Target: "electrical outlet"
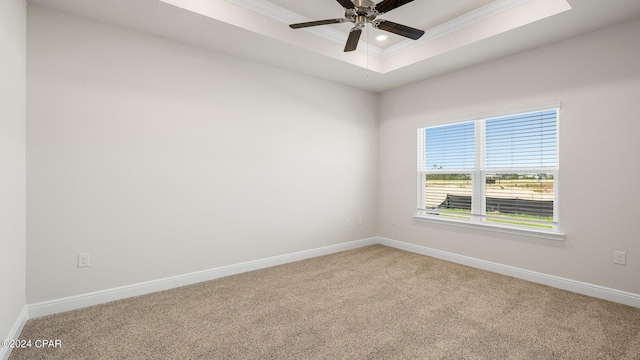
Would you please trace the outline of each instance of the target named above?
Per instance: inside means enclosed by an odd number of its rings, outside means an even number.
[[[82,254],[78,254],[78,268],[87,267],[91,266],[90,265],[90,254],[88,253],[80,253]]]
[[[360,217],[359,216],[357,224],[359,225],[359,226],[363,224],[363,219],[364,218]]]
[[[395,226],[397,224],[396,219],[395,217],[391,217],[391,225]]]
[[[614,263],[617,264],[622,265],[626,265],[626,253],[621,251],[614,251]]]
[[[350,220],[351,219],[347,218],[345,220],[345,227],[348,227],[346,228],[350,227],[351,223],[350,224]]]

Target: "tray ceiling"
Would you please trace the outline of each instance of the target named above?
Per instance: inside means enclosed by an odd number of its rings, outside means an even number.
[[[343,53],[350,23],[295,30],[289,28],[288,23],[343,17],[343,8],[334,0],[118,0],[30,0],[29,3],[48,7],[247,59],[376,92],[380,92],[438,75],[551,43],[640,17],[640,0],[416,0],[379,17],[427,31],[421,39],[412,41],[387,32],[388,40],[381,42],[374,40],[378,30],[371,30],[368,39],[365,30],[356,52]]]

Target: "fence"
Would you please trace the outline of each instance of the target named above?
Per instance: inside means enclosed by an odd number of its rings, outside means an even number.
[[[496,212],[514,214],[532,215],[539,216],[553,216],[553,201],[541,200],[532,200],[512,198],[496,198],[486,197],[486,210],[489,212]],[[448,209],[460,209],[471,210],[471,196],[463,196],[447,194],[446,199],[437,207]]]

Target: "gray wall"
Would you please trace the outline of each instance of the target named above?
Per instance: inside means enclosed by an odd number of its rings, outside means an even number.
[[[2,277],[2,291],[0,291],[0,339],[6,338],[25,304],[25,229],[25,126],[26,96],[25,92],[26,40],[26,2],[22,0],[0,0],[0,152],[0,273]]]
[[[636,153],[640,153],[637,95],[640,91],[640,19],[627,23],[377,95],[195,47],[29,5],[28,43],[27,186],[27,303],[39,302],[379,235],[460,254],[640,294],[640,244],[635,220],[640,214],[640,190],[635,181],[640,175]],[[415,222],[415,126],[548,103],[562,102],[560,125],[560,227],[567,235],[564,242]],[[78,269],[76,255],[81,252],[91,252],[92,267]],[[627,266],[613,265],[613,250],[627,251]],[[343,225],[347,216],[353,221],[349,229]],[[390,217],[397,217],[397,226],[391,226]],[[363,226],[354,224],[362,216]]]
[[[639,98],[640,88],[640,19],[620,25],[387,92],[380,96],[379,129],[379,234],[385,237],[486,260],[640,294],[640,248],[638,219],[640,215],[640,168],[639,164],[640,144]],[[566,233],[566,241],[560,242],[414,221],[416,202],[416,127],[483,114],[524,108],[553,102],[563,102],[560,114],[560,155],[559,198],[560,230]],[[613,265],[613,250],[627,251],[627,266]],[[397,226],[391,225],[391,216],[397,217]]]
[[[35,6],[29,6],[28,41],[28,98],[27,181],[28,193],[27,302],[32,303],[95,291],[370,237],[376,235],[377,183],[377,142],[376,95],[306,76]],[[91,252],[91,268],[77,268],[77,253]],[[352,225],[345,228],[345,219],[350,217]]]

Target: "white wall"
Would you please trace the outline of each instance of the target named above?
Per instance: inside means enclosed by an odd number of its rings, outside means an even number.
[[[164,39],[29,5],[28,43],[27,186],[27,302],[33,303],[378,235],[487,260],[640,294],[640,244],[635,220],[640,214],[640,188],[633,181],[640,176],[637,155],[640,151],[637,96],[640,92],[639,20],[394,90],[377,95]],[[567,239],[561,242],[472,230],[415,221],[415,127],[423,124],[561,101],[560,222]],[[13,322],[24,300],[18,290],[6,301],[15,305],[6,318]],[[93,266],[78,270],[76,255],[81,252],[91,252]],[[627,251],[627,266],[613,265],[613,250]],[[19,181],[0,188],[25,193]],[[12,212],[1,219],[17,225],[21,218]],[[2,262],[17,269],[23,256]],[[352,227],[343,226],[346,216],[352,219]],[[25,165],[17,161],[13,176]],[[390,225],[391,216],[397,217],[397,226]],[[362,215],[363,226],[353,224]]]
[[[380,96],[379,153],[379,234],[385,237],[473,257],[640,294],[640,227],[637,222],[640,215],[640,142],[638,138],[640,131],[640,19],[607,29],[384,93]],[[560,242],[460,228],[415,221],[416,193],[416,125],[434,123],[481,114],[496,112],[559,101],[563,103],[560,115],[560,226],[567,240]],[[613,265],[613,250],[627,251],[627,266]],[[397,226],[391,226],[391,216],[397,217]]]
[[[27,203],[27,302],[32,303],[95,291],[369,237],[376,234],[377,184],[377,95],[133,31],[30,5],[28,26]],[[91,252],[91,267],[77,269],[77,253]],[[357,226],[356,218],[363,217],[363,225]],[[344,227],[348,216],[353,225]]]
[[[25,69],[26,49],[26,2],[22,0],[0,0],[0,178],[0,272],[2,279],[0,294],[0,339],[4,340],[9,333],[25,304],[25,158],[25,126],[26,96],[25,83],[26,73]]]

